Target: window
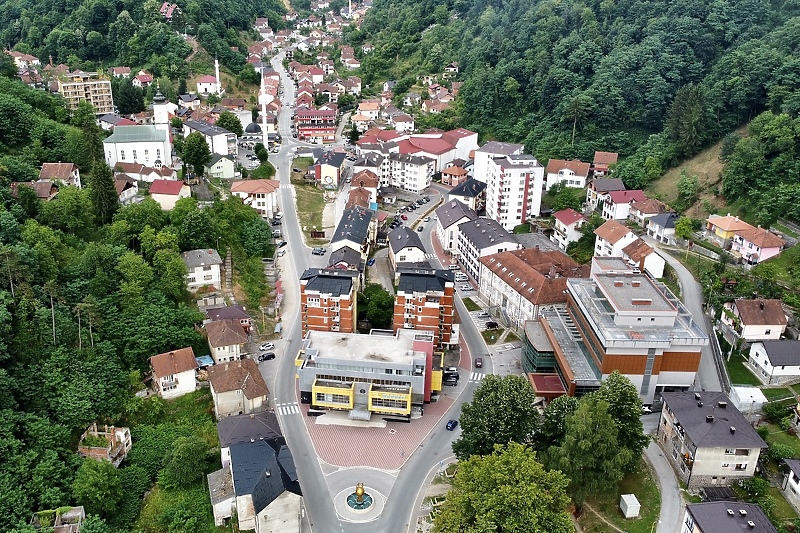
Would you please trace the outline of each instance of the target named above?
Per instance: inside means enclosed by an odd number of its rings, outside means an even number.
[[[149,151],[150,150],[146,149],[144,151],[145,158],[147,158],[149,155]]]
[[[137,158],[137,151],[135,150],[133,150],[133,156],[134,162]]]
[[[747,470],[747,463],[738,463],[740,464],[736,464],[735,469],[737,471],[743,471]]]
[[[204,277],[204,281],[209,281],[213,279],[213,276],[211,275],[205,275]]]
[[[213,268],[210,266],[203,266],[203,270],[205,271],[209,271]]]
[[[765,335],[766,333],[767,335],[771,333],[771,329],[766,329],[765,331]]]
[[[188,277],[187,280],[188,278],[188,283],[195,283],[196,281],[197,280],[193,277]]]
[[[156,158],[160,159],[161,155],[161,151],[162,150],[158,149],[156,151]]]
[[[124,161],[125,159],[125,152],[124,150],[120,150],[120,159]]]

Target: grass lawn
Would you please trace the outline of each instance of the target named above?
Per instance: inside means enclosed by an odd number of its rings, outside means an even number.
[[[730,360],[725,362],[732,385],[752,385],[759,386],[760,382],[750,370],[744,366],[744,360],[741,356],[732,355]]]
[[[774,424],[769,423],[765,424],[769,429],[769,433],[765,440],[769,445],[777,443],[787,445],[793,449],[796,457],[800,457],[800,440],[797,436],[791,435],[780,429],[780,427]]]
[[[785,388],[764,388],[760,390],[770,402],[782,400],[795,397],[794,395],[789,389]]]
[[[793,522],[798,516],[791,505],[786,500],[778,487],[770,487],[768,490],[768,495],[773,497],[776,503],[774,514],[775,520],[782,523],[787,522]]]
[[[793,282],[792,276],[789,273],[789,267],[798,264],[800,261],[800,246],[795,246],[787,249],[777,256],[768,260],[763,264],[768,265],[773,265],[775,269],[775,275],[777,280],[785,283],[792,284]]]
[[[503,331],[504,330],[500,329],[495,330],[484,330],[480,332],[485,341],[487,345],[491,345],[495,344],[501,335],[502,335]]]
[[[462,298],[462,302],[463,302],[468,311],[478,311],[482,308],[470,298]]]
[[[531,227],[530,223],[526,223],[515,226],[512,231],[515,234],[526,234],[531,232]]]
[[[518,341],[520,340],[518,336],[512,331],[509,331],[509,332],[504,340],[504,342],[513,342]]]
[[[622,530],[628,533],[650,533],[654,522],[658,519],[660,511],[660,495],[657,484],[647,464],[642,460],[639,464],[637,471],[626,476],[619,484],[616,491],[610,492],[601,496],[589,499],[587,503],[607,520]],[[579,523],[583,529],[584,533],[609,533],[610,528],[589,509],[584,508]],[[619,508],[619,501],[621,494],[635,494],[641,505],[640,518],[627,520],[623,516]]]
[[[323,214],[325,203],[322,190],[317,188],[312,185],[302,184],[295,184],[297,216],[302,229],[308,241],[310,242],[310,232],[314,230],[323,231]]]

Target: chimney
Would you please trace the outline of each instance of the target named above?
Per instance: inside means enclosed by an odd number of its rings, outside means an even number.
[[[706,422],[709,423],[713,423],[714,419],[714,416],[712,415],[707,415],[706,418]]]
[[[700,400],[701,398],[701,394],[699,392],[695,392],[694,397],[695,395],[695,400]]]
[[[735,426],[730,426],[730,432],[731,434],[735,434],[736,430]]]
[[[718,407],[721,409],[725,409],[727,406],[727,402],[725,401],[719,401],[718,403]]]
[[[762,299],[759,303],[759,308],[762,312],[764,310],[765,306],[765,304],[763,300]]]
[[[701,408],[703,406],[703,402],[702,401],[698,401],[697,404],[698,408]]]

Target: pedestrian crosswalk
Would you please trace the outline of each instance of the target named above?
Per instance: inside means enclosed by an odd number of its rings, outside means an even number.
[[[486,374],[482,373],[475,372],[471,372],[470,377],[470,381],[473,382],[479,382],[484,378]]]
[[[426,253],[424,257],[427,260],[433,259],[437,259],[437,257],[435,253]]]
[[[300,410],[299,406],[295,403],[285,403],[283,404],[277,404],[276,407],[277,412],[282,415],[299,414]]]

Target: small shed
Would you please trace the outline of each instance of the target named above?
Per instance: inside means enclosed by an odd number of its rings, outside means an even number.
[[[733,386],[731,389],[730,398],[735,407],[741,412],[750,420],[752,415],[761,412],[764,403],[767,403],[767,398],[758,387],[746,386]]]
[[[620,508],[622,511],[625,519],[638,518],[640,513],[640,503],[634,494],[622,494],[620,501]]]

